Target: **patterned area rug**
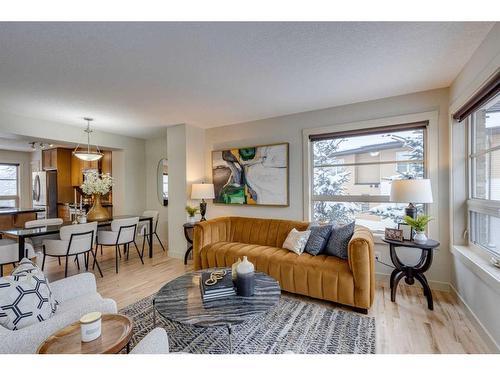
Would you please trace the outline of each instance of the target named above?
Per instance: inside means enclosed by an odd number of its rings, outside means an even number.
[[[355,313],[327,307],[320,304],[308,302],[289,295],[282,295],[280,303],[267,314],[239,326],[233,327],[233,354],[275,354],[287,352],[314,354],[364,354],[375,353],[375,319]],[[156,313],[156,324],[165,328],[169,335],[170,349],[174,353],[180,351],[198,354],[226,354],[229,350],[228,331],[224,328],[199,328],[170,322]],[[153,328],[152,295],[124,308],[119,312],[134,319],[134,331],[131,343],[131,348]]]

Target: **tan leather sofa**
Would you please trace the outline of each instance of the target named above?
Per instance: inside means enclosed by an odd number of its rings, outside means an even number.
[[[365,313],[373,304],[375,283],[374,264],[374,246],[372,234],[367,228],[357,226],[349,245],[347,261],[333,256],[323,255],[313,256],[307,253],[298,255],[281,247],[291,229],[304,230],[308,227],[308,222],[282,220],[234,217],[222,217],[196,224],[194,231],[193,254],[195,270],[216,267],[230,267],[239,257],[246,256],[255,266],[257,271],[264,272],[279,281],[282,290],[351,306]]]

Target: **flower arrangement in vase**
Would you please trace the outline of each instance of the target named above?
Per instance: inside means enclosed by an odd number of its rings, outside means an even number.
[[[415,219],[409,216],[405,216],[404,219],[405,223],[409,225],[415,229],[416,233],[413,239],[415,243],[421,244],[425,244],[427,241],[427,237],[425,231],[427,225],[433,218],[428,215],[418,215]]]
[[[108,174],[99,175],[96,171],[92,171],[84,174],[84,183],[80,186],[84,194],[92,196],[93,205],[87,214],[87,220],[92,221],[105,220],[109,219],[109,214],[107,209],[101,206],[101,197],[109,192],[114,183],[113,178]]]

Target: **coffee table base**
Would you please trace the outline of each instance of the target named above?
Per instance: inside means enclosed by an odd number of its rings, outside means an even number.
[[[227,325],[228,332],[229,346],[229,353],[227,354],[233,354],[233,350],[232,333],[232,327],[231,325]],[[153,312],[153,329],[156,328],[156,309],[154,305],[154,299],[152,308]],[[129,347],[127,344],[127,354],[129,350]]]

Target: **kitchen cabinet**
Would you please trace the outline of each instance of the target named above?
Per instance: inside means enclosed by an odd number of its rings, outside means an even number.
[[[72,155],[71,162],[71,182],[72,186],[80,186],[83,182],[83,176],[86,171],[91,170],[96,170],[100,173],[111,173],[111,151],[103,151],[103,156],[100,160],[91,162],[85,161],[79,159]]]
[[[101,160],[101,173],[105,174],[108,173],[111,175],[112,175],[112,152],[110,151],[103,151],[103,157]]]
[[[42,150],[42,168],[44,171],[57,169],[57,149],[50,149],[46,150]]]
[[[42,168],[44,171],[53,170],[57,170],[57,202],[71,202],[73,195],[73,191],[71,183],[71,164],[72,150],[63,148],[46,149],[42,151]]]
[[[71,221],[71,214],[69,204],[58,204],[58,218],[64,219],[63,220],[63,221],[67,222]]]

